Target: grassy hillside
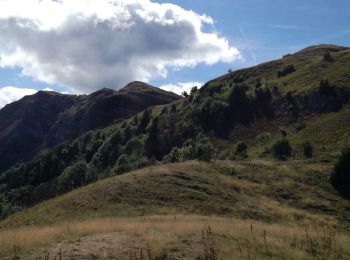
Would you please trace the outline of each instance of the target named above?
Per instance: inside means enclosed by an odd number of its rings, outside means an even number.
[[[5,245],[0,253],[10,256],[13,254],[13,234],[17,237],[16,243],[22,255],[44,255],[44,250],[57,254],[60,248],[65,256],[94,254],[102,258],[103,254],[98,248],[105,247],[111,255],[116,256],[119,247],[119,253],[138,252],[142,247],[146,253],[148,245],[156,256],[177,252],[177,259],[184,257],[191,259],[205,254],[204,246],[208,238],[201,238],[201,229],[206,230],[210,226],[213,233],[209,235],[215,242],[214,246],[221,259],[236,258],[242,254],[242,259],[281,258],[300,259],[310,258],[345,259],[350,256],[350,220],[349,216],[350,202],[341,198],[328,181],[333,166],[328,163],[322,163],[317,160],[297,160],[286,162],[253,159],[241,161],[217,161],[211,164],[195,161],[149,167],[104,180],[73,191],[62,196],[39,204],[30,209],[12,215],[0,223],[0,239]],[[304,232],[309,234],[316,248],[314,252]],[[221,217],[198,217],[220,215]]]
[[[239,140],[248,145],[247,155],[251,158],[271,158],[273,154],[271,148],[278,139],[288,140],[292,146],[291,159],[303,159],[302,144],[309,140],[314,149],[314,157],[320,160],[331,160],[338,155],[341,149],[349,144],[349,97],[350,49],[343,47],[322,45],[308,48],[292,55],[288,55],[281,59],[227,74],[206,84],[199,90],[194,88],[188,96],[171,104],[150,108],[129,119],[122,120],[106,128],[89,132],[72,141],[54,148],[33,161],[19,165],[0,175],[0,197],[4,216],[39,202],[104,178],[121,174],[128,171],[159,163],[172,163],[196,159],[208,161],[214,159],[238,159],[245,156],[233,152]],[[268,131],[271,137],[265,145],[257,141],[257,135]],[[128,87],[123,91],[130,91]]]
[[[195,161],[149,167],[104,180],[98,182],[76,190],[54,199],[39,204],[30,209],[12,215],[0,223],[2,227],[44,224],[48,224],[69,219],[81,219],[95,217],[123,216],[132,216],[156,214],[179,214],[186,213],[208,215],[223,215],[260,220],[267,222],[284,223],[305,220],[306,224],[314,221],[327,222],[346,229],[350,223],[349,211],[350,201],[341,198],[328,181],[332,170],[332,165],[328,163],[321,163],[316,160],[298,160],[287,162],[254,159],[243,161],[217,161],[211,164]]]

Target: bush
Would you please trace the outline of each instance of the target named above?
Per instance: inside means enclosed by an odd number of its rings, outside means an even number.
[[[272,138],[271,134],[267,132],[262,132],[264,133],[261,133],[256,137],[257,141],[264,144],[265,150],[266,151],[268,150],[267,145],[270,141]]]
[[[349,188],[350,186],[350,148],[345,148],[342,152],[335,165],[334,170],[333,178],[333,182],[338,185],[345,188]]]
[[[234,150],[235,155],[237,155],[243,157],[247,157],[247,152],[248,146],[243,142],[238,142],[235,148],[235,152]]]
[[[59,177],[58,176],[57,183],[57,189],[59,193],[62,193],[84,185],[86,182],[86,162],[84,161],[77,161],[76,163],[71,166],[67,167]]]
[[[228,100],[229,106],[229,115],[233,121],[237,121],[244,124],[248,124],[254,120],[254,112],[255,112],[253,99],[252,101],[249,95],[248,97],[247,90],[248,92],[248,86],[244,84],[238,84],[234,86],[229,94]],[[241,112],[244,111],[243,113]]]
[[[285,159],[290,156],[291,156],[292,148],[290,145],[288,140],[286,139],[281,139],[277,141],[276,141],[272,147],[273,156],[278,159],[282,159],[281,160]]]
[[[302,144],[303,150],[303,155],[308,158],[311,158],[313,155],[313,148],[312,144],[308,141],[306,141]]]
[[[224,102],[210,97],[206,97],[201,103],[202,104],[194,106],[194,117],[201,125],[205,130],[213,129],[217,135],[224,135],[228,129],[229,121],[226,116],[228,109],[228,104]]]
[[[195,154],[197,159],[203,161],[209,161],[214,158],[215,150],[208,138],[207,138],[200,135],[197,138],[195,145]]]
[[[323,59],[324,61],[329,62],[333,62],[334,60],[330,53],[328,52],[324,54]]]
[[[295,70],[294,66],[293,64],[289,64],[289,65],[283,67],[282,69],[278,70],[277,74],[278,78],[283,77],[294,72]]]
[[[319,92],[322,94],[327,95],[331,93],[332,93],[333,89],[333,87],[329,82],[327,79],[325,80],[321,80],[319,84]]]
[[[177,148],[179,147],[174,147],[171,152],[167,155],[163,157],[163,161],[167,163],[172,163],[179,162],[183,161],[183,154],[182,149]]]
[[[116,165],[113,171],[113,174],[120,174],[131,170],[131,165],[130,167],[128,156],[126,154],[122,154],[118,159],[116,163]]]

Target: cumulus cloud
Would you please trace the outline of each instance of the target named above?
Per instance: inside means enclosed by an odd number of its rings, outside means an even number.
[[[18,100],[27,95],[31,95],[36,93],[37,91],[38,90],[27,88],[20,88],[11,86],[8,86],[0,88],[0,109],[4,107],[5,105],[13,102]],[[47,89],[45,90],[49,90],[51,89]]]
[[[229,45],[227,40],[214,31],[204,30],[204,26],[213,24],[212,18],[182,8],[173,4],[161,4],[152,2],[148,0],[54,0],[0,0],[0,67],[20,67],[23,74],[47,83],[66,86],[77,92],[91,92],[102,87],[107,87],[118,89],[132,80],[148,81],[153,78],[166,77],[168,68],[176,68],[193,67],[200,63],[211,65],[220,62],[231,62],[239,58],[239,51],[234,47]]]
[[[182,83],[170,84],[166,84],[160,87],[160,88],[164,90],[173,92],[179,94],[180,96],[182,92],[185,91],[186,91],[188,94],[195,85],[198,88],[202,87],[203,83],[199,82],[180,82]]]

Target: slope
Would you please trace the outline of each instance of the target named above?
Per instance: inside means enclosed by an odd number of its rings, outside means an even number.
[[[88,132],[79,138],[56,147],[34,160],[11,169],[0,176],[0,189],[4,215],[95,181],[160,162],[167,163],[178,162],[195,159],[203,160],[235,158],[234,147],[240,141],[244,141],[248,146],[248,154],[251,158],[264,157],[271,158],[271,150],[265,151],[263,144],[257,142],[256,137],[263,132],[270,132],[272,136],[268,148],[280,138],[289,139],[293,147],[292,156],[296,159],[303,158],[302,143],[309,140],[315,148],[314,158],[331,161],[339,152],[343,146],[349,143],[349,136],[345,134],[350,130],[349,115],[349,73],[350,49],[343,47],[321,45],[306,49],[278,60],[230,73],[209,82],[200,89],[193,89],[188,97],[167,105],[148,109],[126,120],[122,120],[106,128]],[[332,142],[335,137],[340,143]]]
[[[126,118],[139,112],[149,107],[173,102],[181,98],[175,94],[164,91],[160,91],[156,88],[141,82],[133,82],[120,91],[116,91],[109,89],[103,89],[89,95],[77,96],[67,95],[46,91],[40,91],[36,94],[24,98],[6,106],[0,112],[0,172],[4,171],[17,163],[29,160],[44,150],[52,147],[65,141],[71,140],[92,129],[106,126],[118,119]]]
[[[0,242],[4,245],[0,252],[5,256],[12,256],[13,234],[17,235],[18,255],[36,257],[48,251],[52,255],[62,253],[66,258],[86,259],[94,255],[95,259],[103,259],[108,251],[109,258],[128,258],[131,252],[143,250],[145,254],[151,250],[154,257],[166,255],[172,259],[193,259],[197,256],[205,257],[205,243],[213,243],[212,248],[222,259],[249,259],[253,258],[286,259],[319,259],[346,259],[350,253],[348,245],[350,226],[349,212],[350,202],[341,198],[328,181],[332,165],[314,160],[298,160],[283,162],[255,159],[242,161],[217,161],[211,164],[197,161],[154,166],[131,172],[94,183],[10,216],[1,222]],[[211,229],[209,238],[201,236],[201,231],[209,229]],[[309,245],[309,239],[316,244]],[[308,239],[304,238],[307,231]],[[122,251],[125,256],[119,256]]]

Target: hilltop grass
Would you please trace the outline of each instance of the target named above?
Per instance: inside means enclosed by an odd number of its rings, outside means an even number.
[[[208,259],[310,259],[347,259],[350,255],[350,238],[347,234],[339,233],[328,227],[323,228],[315,225],[303,227],[292,225],[269,224],[251,220],[244,220],[233,218],[209,217],[190,215],[179,215],[175,216],[154,216],[130,218],[116,218],[94,219],[81,222],[65,222],[50,226],[12,229],[0,232],[1,254],[7,260],[14,255],[14,246],[17,256],[32,258],[49,254],[53,258],[61,252],[63,259],[75,256],[95,256],[95,259],[103,259],[102,247],[106,258],[121,257],[127,260],[130,253],[139,254],[142,247],[144,249],[145,259],[160,257],[169,257],[173,259],[207,259],[209,253],[215,254],[217,258]],[[119,238],[123,238],[122,248],[117,244],[112,244]],[[83,246],[88,242],[95,246],[88,247]],[[94,248],[98,242],[99,248]]]
[[[267,143],[267,147],[271,148],[273,144],[281,137],[279,130],[282,129],[287,132],[287,138],[293,148],[292,159],[303,159],[302,145],[304,141],[309,141],[312,145],[314,149],[314,157],[317,159],[326,159],[330,161],[334,161],[343,149],[350,146],[350,105],[346,104],[340,111],[327,113],[318,114],[316,117],[312,116],[306,116],[301,120],[305,125],[303,129],[299,130],[296,129],[297,122],[283,126],[278,124],[278,122],[267,122],[263,120],[256,122],[254,128],[242,125],[237,125],[232,131],[229,138],[225,140],[214,137],[210,138],[219,152],[219,157],[227,158],[234,149],[234,145],[239,141],[244,141],[248,146],[248,154],[249,158],[272,158],[271,154],[264,154],[265,145],[256,141],[256,136],[263,132],[270,132],[273,138]]]
[[[283,162],[271,160],[254,159],[241,161],[217,161],[211,164],[202,162],[190,161],[183,163],[153,166],[104,180],[73,191],[62,196],[46,201],[26,210],[11,215],[0,223],[0,227],[6,228],[13,227],[50,224],[68,220],[82,220],[99,217],[128,217],[163,214],[188,214],[233,216],[238,218],[259,220],[270,223],[288,224],[297,222],[301,225],[316,223],[323,225],[331,225],[339,229],[349,230],[349,214],[350,202],[340,196],[330,183],[329,179],[333,166],[328,163],[320,163],[317,159],[287,161]]]
[[[209,82],[210,86],[217,86],[222,85],[230,78],[243,75],[249,77],[247,83],[252,83],[259,79],[266,85],[278,87],[279,91],[284,94],[288,92],[299,93],[307,91],[317,87],[321,79],[328,79],[331,83],[344,88],[350,88],[350,77],[349,73],[350,59],[350,52],[349,48],[323,45],[324,46],[316,46],[300,51],[293,55],[288,55],[278,60],[261,64],[251,68],[239,70],[225,75]],[[277,71],[288,65],[293,65],[296,71],[283,77],[277,77]],[[332,63],[324,60],[324,54],[330,52],[333,59]]]

